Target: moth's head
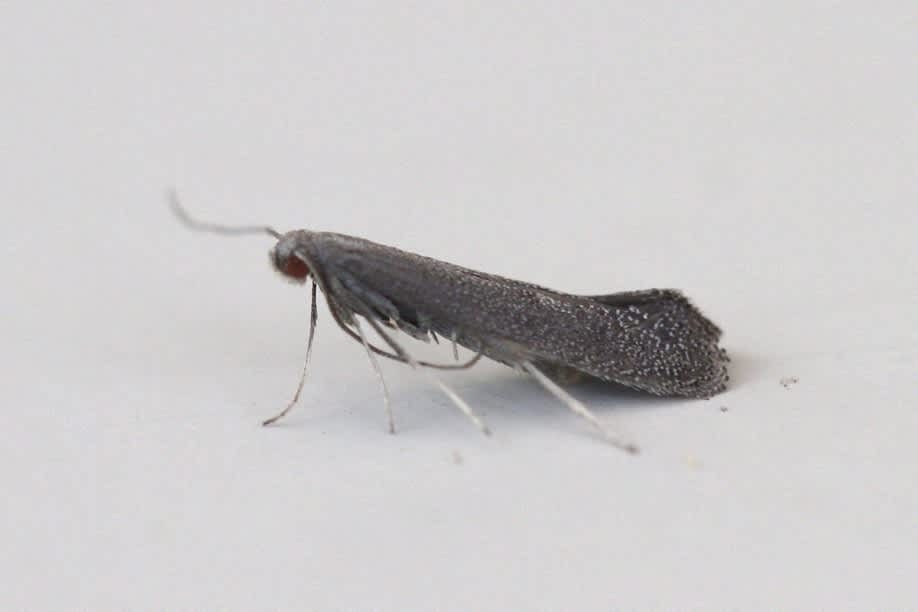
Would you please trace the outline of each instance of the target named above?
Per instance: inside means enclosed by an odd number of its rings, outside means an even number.
[[[302,252],[302,231],[291,231],[281,236],[275,246],[270,253],[272,264],[277,271],[286,278],[295,282],[301,283],[305,282],[310,273],[309,267],[298,251]]]
[[[303,284],[310,274],[310,269],[302,255],[304,245],[308,245],[310,232],[303,230],[296,230],[282,234],[269,226],[231,226],[199,221],[189,215],[179,201],[178,197],[174,190],[170,190],[166,195],[173,212],[181,222],[191,229],[197,231],[203,231],[225,235],[266,234],[278,240],[275,246],[270,253],[271,262],[275,269],[287,279]]]

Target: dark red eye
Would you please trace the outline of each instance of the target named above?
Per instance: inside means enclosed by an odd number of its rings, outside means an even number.
[[[308,266],[298,257],[291,255],[286,261],[282,272],[286,275],[299,280],[303,280],[308,276],[310,271]]]

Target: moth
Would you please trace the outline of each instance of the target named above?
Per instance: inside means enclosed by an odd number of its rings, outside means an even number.
[[[588,421],[614,446],[635,453],[638,446],[610,432],[592,412],[558,384],[576,378],[595,378],[661,396],[708,398],[724,390],[728,380],[726,351],[718,345],[722,331],[698,310],[678,289],[655,289],[599,295],[573,295],[463,267],[344,234],[296,229],[282,234],[269,226],[227,226],[202,222],[189,216],[173,191],[168,196],[174,213],[188,228],[228,235],[262,233],[278,240],[269,254],[274,268],[284,277],[300,284],[312,280],[309,331],[304,369],[293,397],[284,410],[263,422],[266,426],[284,417],[299,400],[306,377],[317,322],[316,289],[323,292],[332,318],[345,333],[363,345],[381,386],[390,433],[396,430],[388,391],[376,357],[394,359],[422,372],[486,435],[491,431],[460,396],[428,371],[432,369],[466,369],[484,356],[525,372],[574,412]],[[443,364],[416,360],[394,335],[396,331],[423,341],[449,339],[457,363]],[[384,348],[370,342],[360,321],[365,322],[385,344]],[[475,357],[458,364],[457,344],[469,349]]]

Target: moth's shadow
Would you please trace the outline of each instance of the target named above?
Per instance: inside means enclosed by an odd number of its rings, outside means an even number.
[[[448,380],[473,407],[486,415],[547,419],[554,419],[563,405],[533,378],[495,364],[491,364],[470,375],[474,379],[463,381],[460,375],[451,375]],[[687,401],[698,401],[693,398],[661,397],[614,383],[588,377],[574,383],[562,385],[563,389],[585,404],[590,410],[598,414],[610,414],[618,412],[665,410]],[[764,361],[746,354],[731,352],[731,361],[727,365],[730,378],[725,394],[735,390],[757,378],[756,372],[762,369]],[[445,397],[433,400],[439,403],[449,403]],[[430,397],[435,397],[436,391],[432,389]]]
[[[745,385],[758,378],[757,372],[763,371],[767,362],[762,356],[739,352],[729,351],[730,361],[727,366],[730,379],[727,385],[727,392],[740,388]]]
[[[489,413],[497,415],[512,414],[523,414],[524,408],[526,417],[555,418],[564,405],[530,376],[506,370],[491,372],[487,379],[478,379],[462,386],[461,392],[468,401],[478,403]],[[624,386],[595,379],[585,379],[574,383],[561,385],[563,389],[582,402],[592,411],[599,413],[624,410],[645,410],[665,407],[669,400],[631,389]]]

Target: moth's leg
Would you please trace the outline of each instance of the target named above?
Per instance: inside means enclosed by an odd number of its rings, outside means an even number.
[[[390,435],[395,433],[395,427],[393,414],[388,390],[377,360],[359,323],[358,319],[355,317],[353,321],[354,325],[365,348],[372,366],[382,388],[386,413],[388,418],[389,431]]]
[[[306,356],[301,376],[295,393],[292,399],[283,411],[262,422],[263,426],[271,425],[286,415],[298,401],[306,380],[307,372],[313,345],[313,341],[317,320],[316,282],[313,279],[311,294],[310,325],[307,346]]]
[[[465,362],[457,364],[439,364],[423,361],[416,361],[419,365],[429,368],[448,370],[457,370],[468,369],[477,363],[483,355],[483,353],[479,353]],[[342,320],[341,316],[336,310],[332,301],[329,301],[330,311],[333,319],[342,330],[357,341],[361,341],[360,337]],[[404,363],[408,363],[408,360],[398,354],[394,354],[379,348],[369,342],[369,349],[374,353],[381,356]],[[458,360],[458,353],[456,357]]]
[[[423,361],[417,361],[417,364],[423,367],[427,368],[449,370],[461,370],[468,369],[475,365],[480,360],[484,353],[479,352],[472,358],[464,362],[456,364],[439,364]]]
[[[419,361],[418,364],[424,367],[437,369],[458,370],[468,369],[475,365],[483,356],[484,352],[478,352],[474,357],[464,362],[457,364],[434,364],[423,361]]]
[[[370,317],[364,317],[374,330],[396,353],[414,369],[419,371],[433,384],[440,388],[477,428],[486,435],[491,435],[491,431],[473,411],[469,405],[456,393],[449,387],[426,370],[422,368],[420,363],[416,360],[399,344],[383,330],[382,326]]]
[[[568,407],[572,411],[585,419],[597,429],[609,443],[630,453],[637,453],[639,449],[635,444],[624,440],[608,431],[594,414],[587,409],[585,405],[565,391],[537,368],[530,361],[524,361],[519,364],[523,369],[534,377],[540,384]]]
[[[482,348],[473,358],[459,364],[436,364],[424,361],[415,361],[419,365],[425,367],[437,369],[442,369],[457,370],[468,369],[475,365],[480,360],[484,353]],[[387,322],[391,327],[397,331],[404,331],[398,324],[397,320],[391,319]],[[455,339],[453,341],[453,351],[458,362],[458,354]],[[408,362],[410,358],[397,356],[401,362]],[[436,334],[431,332],[435,339]],[[455,338],[455,334],[452,336]]]

